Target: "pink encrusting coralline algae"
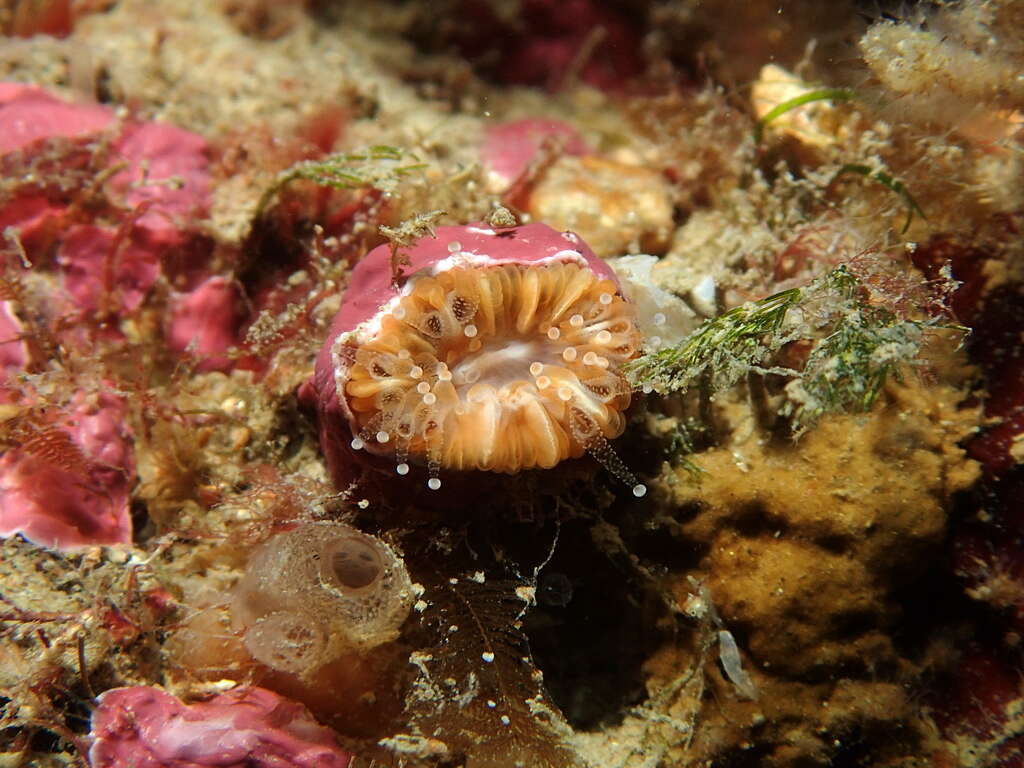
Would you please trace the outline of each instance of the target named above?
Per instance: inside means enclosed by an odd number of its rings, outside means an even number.
[[[107,128],[113,119],[113,110],[108,107],[92,104],[74,104],[63,101],[36,87],[12,82],[0,82],[0,154],[6,154],[25,147],[37,141],[57,137],[69,138],[97,133]]]
[[[352,454],[368,456],[370,463],[390,462],[392,471],[405,476],[415,464],[427,466],[429,489],[440,489],[440,469],[514,473],[525,469],[546,468],[589,452],[642,496],[644,492],[606,442],[622,434],[632,391],[620,367],[639,353],[640,335],[612,270],[576,235],[536,223],[500,229],[483,224],[437,227],[435,236],[422,238],[407,250],[409,273],[401,287],[394,284],[390,247],[376,248],[357,264],[305,395],[313,399],[319,411],[322,449],[337,484],[345,484]]]
[[[507,186],[519,179],[537,157],[540,149],[547,144],[558,150],[560,154],[583,155],[591,153],[591,149],[577,130],[567,123],[558,120],[535,118],[526,118],[520,120],[498,123],[487,128],[481,150],[481,158],[485,167],[500,185]]]
[[[92,717],[90,764],[96,768],[347,768],[352,757],[339,747],[332,731],[316,722],[305,707],[263,688],[245,687],[222,693],[209,700],[188,705],[172,695],[153,687],[140,686],[108,690],[100,696]]]
[[[22,325],[15,314],[9,301],[2,301],[0,305],[0,380],[13,373],[24,368],[29,359],[29,353],[27,345],[22,337],[23,331]]]
[[[16,152],[30,156],[44,151],[47,140],[96,138],[109,143],[108,169],[113,172],[102,188],[120,210],[115,219],[84,221],[72,214],[70,201],[31,188],[0,205],[0,228],[17,237],[31,257],[35,246],[57,231],[57,260],[62,284],[72,311],[91,313],[98,309],[128,313],[138,308],[159,277],[166,255],[185,246],[193,235],[195,221],[205,216],[210,205],[210,180],[207,142],[200,136],[167,123],[121,120],[109,106],[68,103],[41,89],[13,83],[0,83],[0,156],[7,157]]]
[[[64,287],[76,309],[91,312],[100,309],[107,292],[106,265],[112,253],[116,254],[110,269],[118,307],[129,312],[138,308],[160,274],[160,262],[152,247],[129,240],[122,244],[118,243],[118,233],[112,227],[78,224],[69,228],[63,236],[57,255],[57,261],[61,269]]]
[[[167,267],[166,260],[196,241],[196,220],[206,215],[211,194],[206,141],[202,137],[165,123],[133,121],[102,105],[71,103],[41,89],[14,83],[0,83],[0,164],[15,171],[0,209],[0,229],[8,249],[8,269],[29,271],[41,279],[32,290],[51,285],[45,316],[33,317],[34,327],[45,327],[65,349],[92,348],[96,338],[121,338],[120,323],[139,309]],[[19,376],[38,373],[45,360],[35,359],[24,309],[16,299],[0,304],[0,394],[14,407],[25,412],[24,424],[0,459],[0,536],[22,535],[40,545],[63,550],[95,545],[127,543],[131,541],[130,493],[136,478],[132,442],[123,399],[112,391],[81,389],[59,405],[28,393]],[[196,363],[202,369],[228,367],[224,352],[237,322],[233,294],[227,302],[221,279],[197,274],[177,301],[166,323],[172,351],[208,357]],[[83,192],[62,177],[81,177],[83,167],[65,168],[65,163],[81,163],[82,152],[98,165],[95,191]],[[25,175],[38,164],[47,171]],[[208,327],[197,328],[196,320],[210,321]]]
[[[200,372],[229,370],[233,362],[227,354],[228,350],[237,343],[239,329],[243,319],[239,306],[241,298],[239,288],[230,280],[221,276],[214,276],[206,280],[189,292],[176,294],[172,297],[166,331],[168,347],[179,355],[189,355],[197,359],[196,368]]]
[[[0,538],[21,533],[31,541],[50,548],[65,550],[94,545],[127,543],[131,541],[130,492],[135,480],[135,464],[131,436],[125,425],[125,405],[121,398],[111,393],[87,393],[80,390],[66,409],[50,423],[43,425],[22,446],[9,449],[0,458]]]
[[[111,144],[111,168],[116,171],[106,183],[126,207],[134,208],[145,205],[137,224],[153,231],[175,232],[179,222],[205,213],[209,205],[210,187],[206,141],[200,136],[167,123],[119,121],[114,110],[102,105],[68,103],[39,88],[0,81],[0,156],[17,151],[31,151],[35,144],[48,139],[87,137],[109,131]]]

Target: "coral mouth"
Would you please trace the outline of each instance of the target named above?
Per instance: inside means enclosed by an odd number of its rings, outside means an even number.
[[[636,483],[606,442],[622,433],[631,392],[619,366],[638,354],[640,342],[629,305],[616,293],[616,284],[575,263],[454,267],[412,279],[404,294],[377,317],[374,330],[348,339],[343,353],[350,358],[343,389],[356,424],[353,447],[395,457],[398,474],[407,474],[410,461],[428,464],[431,488],[439,487],[438,469],[485,470],[510,473],[532,468],[548,468],[589,451],[627,482]]]

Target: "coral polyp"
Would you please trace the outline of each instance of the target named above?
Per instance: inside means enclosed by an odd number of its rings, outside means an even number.
[[[539,225],[498,230],[475,227],[440,227],[436,240],[425,239],[436,258],[420,254],[426,265],[415,264],[421,243],[413,247],[413,264],[420,267],[376,313],[333,341],[330,350],[334,388],[351,432],[350,448],[393,458],[398,475],[408,474],[411,462],[427,465],[429,488],[440,488],[440,469],[510,472],[557,466],[561,461],[590,453],[642,495],[642,491],[607,443],[622,434],[632,391],[620,368],[639,354],[641,341],[630,307],[610,272],[576,237]],[[374,253],[356,269],[371,269],[385,253]],[[530,258],[506,253],[532,247]]]

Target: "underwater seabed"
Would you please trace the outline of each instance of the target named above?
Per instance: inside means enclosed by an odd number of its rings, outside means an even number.
[[[1024,471],[1024,197],[1024,1],[888,4],[799,0],[439,0],[11,0],[0,15],[0,764],[118,768],[500,768],[1009,767],[1024,765]]]

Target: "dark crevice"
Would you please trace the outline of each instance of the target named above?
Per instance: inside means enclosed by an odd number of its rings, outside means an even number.
[[[832,626],[832,637],[839,639],[848,639],[852,640],[879,628],[879,618],[875,613],[868,611],[853,611],[835,616]]]
[[[660,529],[652,531],[642,530],[630,541],[630,550],[642,562],[655,569],[661,569],[677,573],[683,573],[696,570],[707,553],[709,548],[705,543],[681,540],[669,534],[666,530]]]
[[[619,723],[628,709],[645,699],[643,664],[663,640],[662,632],[655,627],[661,611],[644,593],[643,585],[639,585],[593,543],[589,524],[581,520],[562,525],[557,550],[538,578],[537,606],[526,616],[525,628],[537,666],[544,674],[546,688],[573,728],[587,730]]]
[[[762,536],[774,536],[778,533],[785,534],[788,527],[785,520],[768,513],[763,504],[753,503],[740,510],[732,519],[732,527],[741,535],[748,538],[754,538]]]
[[[831,553],[838,555],[848,553],[853,549],[855,541],[852,536],[837,533],[815,538],[814,543],[819,547]]]

